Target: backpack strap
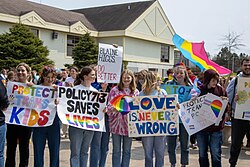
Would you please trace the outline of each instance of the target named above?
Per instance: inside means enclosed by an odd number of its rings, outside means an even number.
[[[230,104],[232,105],[233,102],[235,97],[235,90],[238,80],[238,76],[236,76],[233,89],[233,96],[232,100]]]

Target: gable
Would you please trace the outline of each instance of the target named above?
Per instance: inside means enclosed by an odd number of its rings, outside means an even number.
[[[45,22],[36,12],[32,11],[30,12],[25,14],[21,16],[20,17],[20,23],[27,25],[40,27],[44,27],[46,26]]]
[[[82,22],[79,21],[75,23],[70,26],[70,32],[78,34],[86,34],[84,33],[88,32],[88,30],[84,25]]]
[[[162,9],[158,1],[157,1],[146,11],[132,24],[127,28],[129,29],[125,30],[133,34],[138,34],[138,36],[143,36],[150,39],[151,38],[155,39],[157,38],[162,41],[166,41],[170,42],[172,38],[175,33],[170,23]]]

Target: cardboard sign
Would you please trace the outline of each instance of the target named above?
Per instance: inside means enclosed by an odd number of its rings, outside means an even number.
[[[94,92],[89,90],[79,89],[68,87],[59,87],[58,90],[58,97],[60,102],[57,106],[58,111],[58,115],[61,120],[63,124],[67,124],[75,127],[88,130],[105,132],[105,120],[103,111],[106,106],[107,100],[107,95],[109,94],[102,92]]]
[[[162,87],[161,88],[165,90],[167,90],[165,91],[169,94],[178,94],[178,102],[181,103],[186,101],[189,100],[189,94],[191,90],[194,87],[190,86],[175,85],[171,85],[165,84],[160,86]]]
[[[130,103],[130,107],[131,111],[128,115],[128,125],[129,137],[155,136],[178,135],[179,133],[179,125],[178,110],[176,109],[177,99],[177,95],[161,95],[159,96],[137,96],[134,101]]]
[[[98,60],[98,64],[97,81],[103,83],[103,82],[110,83],[118,83],[120,82],[120,78],[122,63],[123,47],[119,46],[117,48],[112,45],[104,44],[100,43],[99,46]]]
[[[250,106],[249,108],[250,100],[250,78],[242,77],[238,77],[237,92],[237,94],[239,98],[237,102],[236,101],[236,106],[234,118],[238,119],[249,120],[250,120]]]
[[[194,100],[191,100],[180,104],[180,108],[179,115],[182,122],[189,135],[195,134],[196,133],[200,131],[213,124],[214,124],[214,120],[209,118],[211,118],[211,115],[214,119],[214,114],[210,110],[207,112],[203,112],[205,111],[201,110],[203,103],[206,97],[206,95],[203,96],[199,97]]]
[[[52,87],[48,87],[39,85],[35,85],[30,87],[23,83],[15,82],[8,82],[7,89],[7,93],[10,101],[10,105],[5,113],[6,119],[6,123],[11,124],[26,126],[33,127],[41,127],[50,126],[53,122],[56,112],[56,106],[54,102],[56,97],[56,90]]]
[[[226,100],[222,100],[222,98],[210,93],[208,93],[205,98],[201,109],[204,112],[214,113],[209,116],[209,117],[212,121],[213,120],[216,126],[219,125],[219,124],[221,120],[228,103],[228,101]]]

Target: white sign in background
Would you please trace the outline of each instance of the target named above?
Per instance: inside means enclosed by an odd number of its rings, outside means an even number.
[[[120,81],[120,77],[122,65],[123,47],[120,46],[116,47],[112,45],[99,43],[98,62],[98,68],[97,77],[97,81],[103,83],[103,82],[110,83],[119,83]]]
[[[242,77],[238,77],[237,88],[237,94],[239,98],[236,103],[236,106],[234,118],[238,119],[249,120],[250,120],[250,106],[249,108],[250,100],[250,78]]]

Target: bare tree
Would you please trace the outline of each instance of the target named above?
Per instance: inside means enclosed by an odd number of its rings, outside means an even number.
[[[230,58],[232,55],[232,72],[234,69],[234,54],[232,54],[232,51],[239,50],[241,46],[242,47],[246,46],[245,44],[241,43],[242,39],[242,34],[239,34],[235,32],[229,32],[228,34],[223,36],[222,41],[224,42],[219,46],[222,47],[227,47],[229,51],[228,60],[230,60],[229,56]],[[229,61],[228,62],[229,64]]]

